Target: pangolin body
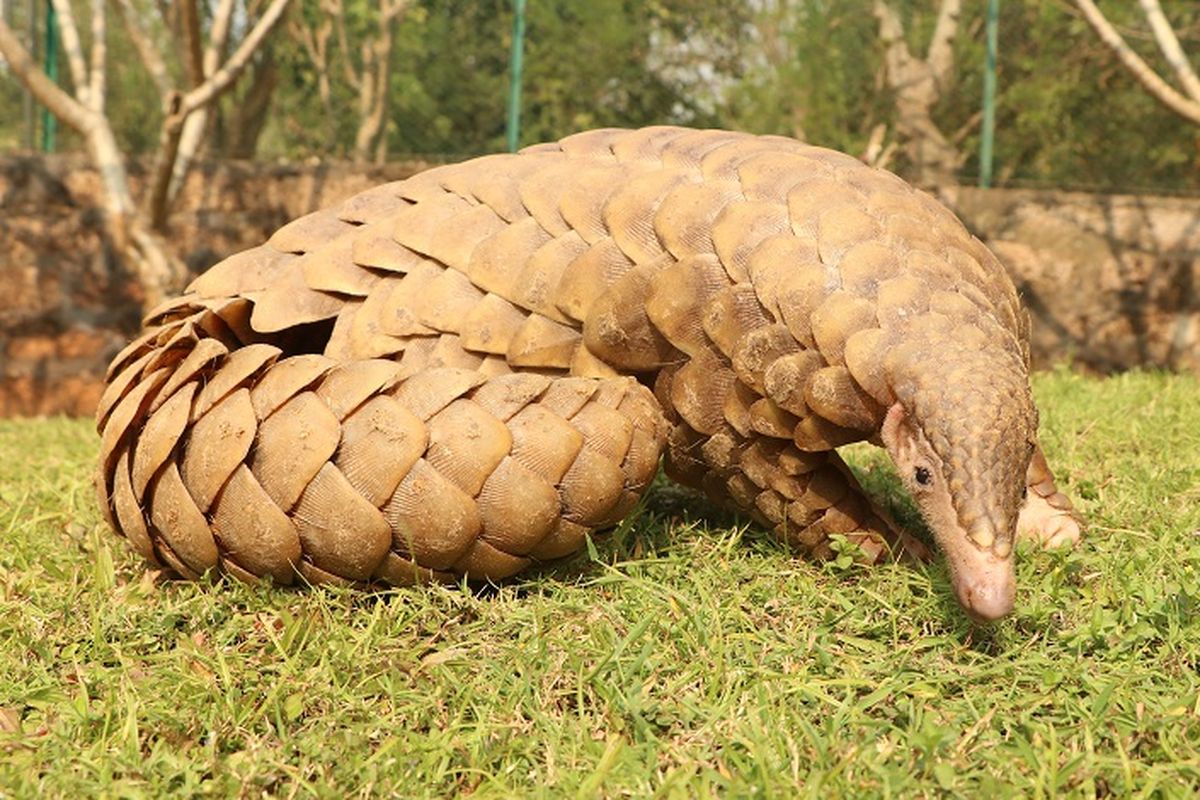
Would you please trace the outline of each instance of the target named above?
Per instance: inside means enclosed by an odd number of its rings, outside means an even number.
[[[664,456],[668,474],[754,516],[799,550],[826,557],[834,535],[845,535],[873,562],[902,547],[921,549],[875,511],[834,449],[865,438],[888,446],[914,492],[943,492],[921,507],[965,586],[955,586],[966,607],[996,617],[1011,591],[1011,543],[1024,487],[1068,509],[1034,447],[1036,415],[1028,388],[1028,323],[1011,282],[994,256],[934,199],[848,156],[779,137],[660,127],[586,132],[510,155],[487,156],[381,186],[281,227],[264,245],[227,258],[146,319],[146,331],[115,358],[97,415],[103,445],[97,486],[110,521],[142,555],[191,578],[217,568],[247,578],[401,584],[434,579],[499,579],[581,548],[589,532],[615,523],[635,505]]]

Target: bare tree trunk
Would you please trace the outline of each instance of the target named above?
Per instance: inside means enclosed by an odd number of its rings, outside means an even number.
[[[253,158],[257,149],[257,144],[265,125],[275,89],[279,81],[279,74],[272,49],[268,46],[263,50],[261,59],[253,66],[249,87],[227,114],[222,115],[220,151],[224,158],[243,159]]]
[[[235,0],[222,0],[213,25],[213,37],[207,50],[201,48],[198,12],[195,0],[175,6],[175,17],[185,43],[182,49],[193,86],[186,94],[172,88],[164,60],[142,28],[130,0],[115,0],[135,46],[164,95],[165,115],[151,186],[143,213],[139,213],[130,191],[127,173],[105,107],[107,65],[105,0],[91,0],[91,50],[86,60],[70,0],[52,0],[59,20],[63,45],[75,89],[75,98],[44,76],[7,24],[0,17],[0,51],[14,76],[52,113],[84,138],[89,155],[99,172],[104,189],[105,230],[115,250],[130,264],[140,283],[146,308],[156,305],[169,293],[179,288],[187,272],[156,232],[165,229],[171,178],[181,181],[202,137],[205,121],[189,124],[191,116],[206,108],[231,86],[281,18],[290,0],[273,0],[230,58],[221,65]],[[182,150],[187,159],[177,169],[177,157]]]
[[[384,125],[387,104],[390,61],[390,35],[376,43],[364,43],[363,51],[362,89],[360,93],[359,123],[356,133],[352,160],[357,164],[365,164],[371,160],[372,150]],[[376,47],[382,48],[386,44],[389,51],[381,56]]]
[[[333,21],[336,17],[342,25],[340,4],[335,0],[333,6],[327,0],[322,5],[323,14],[318,25],[311,27],[305,24],[302,15],[295,15],[290,23],[293,35],[300,40],[313,63],[317,76],[318,96],[321,102],[326,130],[326,141],[332,143],[336,138],[335,116],[332,103],[331,66],[329,44],[333,34]]]
[[[364,164],[371,160],[373,150],[377,148],[376,157],[380,162],[386,159],[386,137],[381,138],[386,126],[387,111],[390,94],[390,77],[393,58],[395,25],[407,8],[408,0],[381,0],[379,11],[379,30],[377,40],[362,44],[362,70],[360,78],[360,118],[355,140],[354,161],[358,164]]]
[[[209,125],[209,104],[198,109],[185,120],[181,131],[177,157],[171,171],[168,187],[168,203],[173,203],[177,197],[194,160],[205,139]],[[214,74],[225,51],[235,5],[234,0],[221,0],[213,19],[209,42],[202,55],[198,80],[193,83],[194,89]]]
[[[1200,125],[1200,80],[1186,58],[1178,41],[1157,0],[1139,0],[1154,34],[1155,40],[1186,94],[1177,91],[1134,51],[1091,0],[1073,0],[1086,20],[1104,43],[1109,46],[1133,77],[1158,101],[1175,113],[1194,124]]]
[[[888,169],[898,145],[896,141],[886,142],[888,127],[885,123],[877,123],[872,129],[866,146],[860,156],[860,160],[871,166],[882,169]]]
[[[943,0],[926,57],[918,58],[912,54],[905,39],[904,30],[899,14],[886,0],[874,0],[874,12],[879,21],[880,38],[886,46],[885,58],[887,82],[895,95],[896,118],[895,125],[897,132],[904,142],[904,150],[910,162],[914,181],[924,185],[935,185],[953,182],[964,157],[952,141],[941,131],[933,120],[932,113],[954,71],[953,43],[961,10],[961,0]]]
[[[177,288],[185,273],[182,263],[169,252],[161,240],[146,231],[137,214],[123,160],[110,124],[104,113],[105,80],[104,5],[98,1],[92,8],[93,47],[91,53],[91,75],[85,62],[70,5],[60,1],[56,7],[62,27],[64,44],[75,82],[77,97],[73,98],[51,81],[39,70],[12,31],[0,19],[0,51],[16,78],[61,121],[78,132],[84,139],[88,153],[100,176],[104,192],[104,228],[114,250],[129,263],[142,289],[144,307],[149,308],[161,302],[169,291]]]
[[[335,34],[344,81],[359,97],[359,114],[352,155],[357,164],[386,159],[386,127],[396,22],[406,11],[410,0],[378,0],[378,30],[374,39],[368,38],[362,43],[357,64],[349,47],[345,10],[342,0],[322,0],[321,9],[324,15],[319,24],[313,28],[297,20],[294,28],[317,69],[319,93],[328,119],[332,121],[330,74],[334,65],[329,50],[329,43]]]
[[[189,117],[212,103],[231,87],[269,34],[281,20],[290,0],[272,0],[270,5],[224,64],[219,66],[199,84],[185,94],[172,90],[164,99],[164,118],[160,134],[159,147],[145,204],[145,213],[153,230],[165,232],[170,202],[170,186],[180,152],[185,126]],[[203,58],[199,72],[204,73]]]

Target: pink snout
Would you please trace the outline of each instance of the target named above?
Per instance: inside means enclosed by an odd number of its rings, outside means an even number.
[[[999,620],[1013,611],[1015,596],[1015,582],[1010,574],[1002,580],[996,581],[987,580],[979,581],[954,581],[954,588],[957,599],[971,618],[977,622],[984,623]]]
[[[951,573],[953,589],[959,603],[973,620],[980,623],[996,621],[1011,613],[1014,607],[1016,589],[1015,570],[1011,554],[1005,558],[998,557],[990,551],[975,546],[963,538],[944,547]]]

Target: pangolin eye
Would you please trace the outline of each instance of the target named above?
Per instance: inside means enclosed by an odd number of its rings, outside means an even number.
[[[931,484],[932,478],[930,471],[924,467],[917,467],[914,474],[915,479],[918,484],[922,486],[927,486]]]

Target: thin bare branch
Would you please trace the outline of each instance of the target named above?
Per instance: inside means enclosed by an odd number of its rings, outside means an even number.
[[[146,67],[161,96],[166,96],[174,88],[161,52],[141,25],[138,12],[130,0],[116,0],[116,7],[128,34],[143,63]]]
[[[76,96],[85,106],[89,106],[88,97],[90,83],[83,55],[82,46],[69,0],[52,0],[57,17],[61,39],[71,73]]]
[[[200,25],[198,6],[196,0],[186,0],[178,5],[183,43],[183,57],[185,69],[188,77],[188,84],[193,87],[201,85],[204,81],[202,47],[202,35]]]
[[[971,115],[966,122],[953,133],[950,138],[950,142],[956,146],[961,144],[972,131],[982,122],[983,114],[983,110],[978,110]]]
[[[290,0],[273,0],[273,1],[227,62],[223,65],[201,85],[190,91],[182,98],[178,114],[184,116],[212,101],[229,88],[245,68],[256,50],[260,47],[263,41],[279,22]]]
[[[204,75],[206,79],[215,72],[227,45],[231,23],[237,0],[222,0],[215,13],[210,31],[210,38],[204,54],[203,63]]]
[[[328,137],[331,142],[334,138],[335,118],[332,107],[332,91],[331,72],[329,62],[329,42],[333,35],[333,22],[330,15],[322,13],[316,26],[308,25],[302,13],[290,16],[288,24],[294,37],[300,40],[315,68],[319,98],[324,111],[323,120],[328,129]]]
[[[1134,78],[1140,82],[1154,98],[1177,114],[1196,124],[1200,124],[1200,103],[1185,97],[1163,80],[1124,40],[1094,3],[1093,0],[1073,0],[1086,20],[1103,42],[1110,47]]]
[[[17,80],[31,92],[38,102],[45,106],[54,116],[85,137],[95,122],[94,115],[90,110],[48,78],[34,62],[14,32],[0,18],[0,53]]]
[[[92,36],[90,60],[90,76],[89,99],[92,110],[100,114],[105,113],[107,71],[106,70],[106,5],[104,0],[92,0]]]
[[[337,33],[339,49],[342,55],[341,61],[345,74],[346,83],[357,91],[362,91],[362,82],[359,75],[354,68],[344,20],[345,16],[341,0],[323,0],[322,7],[333,21]]]
[[[1192,101],[1200,102],[1200,80],[1183,51],[1171,25],[1166,19],[1158,0],[1139,0],[1153,32],[1156,41],[1166,60],[1176,74],[1178,81]]]
[[[869,136],[867,144],[859,158],[866,164],[874,166],[883,149],[888,127],[886,124],[881,122],[874,125]]]
[[[926,60],[932,71],[934,80],[941,86],[945,86],[953,71],[954,65],[953,43],[956,35],[961,9],[961,0],[943,0],[928,51]]]

